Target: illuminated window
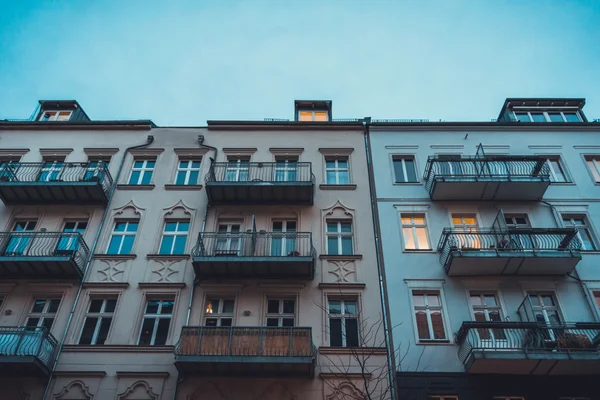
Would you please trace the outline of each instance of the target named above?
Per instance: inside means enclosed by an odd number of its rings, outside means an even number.
[[[205,319],[204,324],[211,327],[218,326],[232,326],[235,303],[234,298],[219,298],[209,297],[206,299],[205,314]]]
[[[403,234],[405,250],[431,250],[428,238],[425,214],[420,214],[402,213],[401,216]]]
[[[67,121],[69,120],[72,113],[71,111],[47,111],[41,114],[39,121]]]
[[[298,120],[301,121],[307,121],[324,122],[329,120],[327,111],[299,111],[298,114]]]

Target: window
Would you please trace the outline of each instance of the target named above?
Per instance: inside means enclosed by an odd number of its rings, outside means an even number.
[[[143,345],[164,345],[166,342],[173,311],[174,304],[174,300],[148,300],[146,306],[143,318],[138,344]]]
[[[591,228],[587,219],[585,215],[566,215],[562,215],[564,225],[567,227],[572,227],[577,228],[577,237],[582,245],[582,250],[592,251],[597,249],[596,245],[591,232]]]
[[[600,183],[600,156],[596,156],[588,155],[589,156],[585,156],[586,163],[589,169],[592,174],[593,178],[596,183]]]
[[[550,182],[560,183],[571,182],[567,174],[562,161],[559,156],[548,157],[547,161],[550,171]]]
[[[108,247],[107,254],[130,254],[135,240],[135,238],[139,223],[138,221],[116,221]]]
[[[356,299],[330,299],[328,302],[329,326],[329,344],[333,347],[355,347],[360,345],[359,336],[359,325],[358,327],[359,316],[358,303]]]
[[[425,214],[419,214],[401,213],[402,228],[404,240],[405,250],[431,250],[429,243],[428,238]]]
[[[328,121],[328,112],[326,111],[299,111],[298,114],[298,120],[301,121],[317,121],[321,122],[324,121]]]
[[[216,243],[215,242],[214,254],[219,256],[232,255],[240,255],[241,245],[243,235],[240,223],[220,223],[218,226],[218,233]]]
[[[276,159],[275,170],[275,175],[274,180],[277,182],[293,182],[297,180],[298,166],[297,160],[280,159]]]
[[[43,122],[50,121],[67,121],[69,120],[72,113],[71,111],[47,111],[41,114],[39,121],[45,121]]]
[[[37,180],[40,182],[58,181],[63,170],[64,163],[61,161],[46,161],[42,166]]]
[[[342,221],[327,221],[327,254],[332,255],[349,255],[353,254],[353,242],[352,223],[349,221],[346,222]]]
[[[228,162],[226,172],[225,181],[230,182],[244,182],[248,181],[249,177],[249,170],[250,164],[248,159],[229,159]]]
[[[439,291],[413,291],[412,294],[415,318],[416,322],[419,341],[442,340],[446,340],[447,338],[444,325],[441,298]]]
[[[272,221],[271,256],[291,256],[297,253],[297,249],[301,249],[297,245],[296,237],[295,233],[297,232],[297,222],[294,220],[280,220],[278,221]]]
[[[414,183],[418,182],[416,173],[415,162],[413,157],[405,156],[393,156],[393,163],[396,183]]]
[[[108,169],[110,159],[96,159],[94,160],[89,160],[87,166],[86,171],[84,175],[84,181],[91,181],[93,180],[102,181]]]
[[[558,305],[554,296],[552,293],[536,292],[528,292],[528,295],[534,316],[537,322],[548,324],[560,324],[561,319]]]
[[[184,254],[189,228],[189,221],[167,221],[164,226],[163,234],[160,247],[159,254]]]
[[[23,233],[32,232],[36,229],[37,220],[24,220],[22,221],[16,221],[12,231],[16,233],[15,235],[10,235],[8,242],[2,252],[6,256],[21,256],[27,253],[33,235],[28,235]]]
[[[79,344],[103,345],[107,338],[112,321],[117,301],[116,299],[91,299],[85,319],[80,337]]]
[[[57,246],[57,250],[62,251],[74,251],[78,249],[80,244],[79,237],[77,233],[82,236],[86,230],[88,222],[86,221],[68,221],[64,223],[63,232],[68,234],[61,237]]]
[[[50,331],[56,316],[56,314],[60,304],[60,299],[35,299],[32,307],[27,319],[26,324],[27,327],[45,327]]]
[[[348,158],[326,158],[326,184],[349,184],[349,168]]]
[[[470,303],[474,321],[479,322],[498,322],[502,321],[502,310],[497,296],[495,292],[470,292]],[[506,336],[503,329],[478,329],[477,332],[480,340],[506,340]]]
[[[213,327],[218,326],[228,327],[233,325],[233,316],[235,305],[234,299],[230,298],[220,298],[208,297],[206,301],[205,316],[205,326],[209,326]]]
[[[200,171],[201,161],[199,160],[180,160],[177,169],[176,179],[175,184],[180,185],[194,185],[198,184],[198,180]]]
[[[599,309],[600,309],[600,291],[594,291],[593,293],[596,304]],[[0,305],[1,307],[1,302]]]
[[[273,327],[291,327],[295,325],[295,299],[276,299],[268,298],[267,303],[266,326]]]
[[[514,112],[517,121],[522,122],[580,122],[582,121],[577,111],[533,111],[529,112],[525,111]]]
[[[136,159],[134,162],[129,180],[129,185],[147,185],[151,183],[154,169],[155,168],[156,160],[142,160]]]

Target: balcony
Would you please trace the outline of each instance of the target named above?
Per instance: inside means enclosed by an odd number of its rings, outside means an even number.
[[[66,163],[60,162],[50,163],[46,162],[34,163],[11,162],[2,166],[0,170],[0,197],[5,205],[106,205],[108,201],[108,193],[113,183],[107,167],[102,163]]]
[[[219,162],[211,164],[210,172],[205,177],[206,190],[210,204],[215,205],[231,205],[250,204],[283,205],[287,204],[302,205],[312,205],[314,194],[314,176],[309,162],[284,163],[254,162],[243,162],[237,163]]]
[[[469,230],[445,228],[442,233],[438,246],[441,264],[449,276],[513,275],[562,275],[572,272],[581,258],[580,252],[581,244],[576,235],[578,230],[571,228],[517,228],[495,229],[475,229]]]
[[[0,232],[0,279],[38,279],[42,280],[71,279],[82,280],[83,270],[90,251],[79,233],[71,232]]]
[[[424,178],[425,184],[432,200],[492,200],[503,201],[514,200],[523,201],[540,200],[543,196],[550,183],[550,170],[545,158],[540,156],[485,156],[467,157],[458,155],[456,156],[433,156],[429,157],[425,171]]]
[[[183,327],[180,339],[175,348],[175,364],[179,372],[185,374],[195,374],[203,376],[249,376],[266,378],[281,377],[312,378],[314,374],[316,349],[312,342],[312,328],[297,327]]]
[[[274,232],[218,233],[200,233],[197,245],[192,249],[193,264],[196,275],[199,280],[214,279],[224,280],[244,278],[253,279],[295,279],[312,280],[314,276],[316,252],[312,244],[312,234],[307,232],[290,232],[286,233]]]
[[[456,339],[459,346],[459,358],[464,363],[466,371],[470,373],[492,374],[557,375],[600,375],[600,323],[575,323],[552,325],[547,325],[536,322],[463,322]]]
[[[49,333],[45,327],[0,327],[0,376],[27,377],[49,377],[56,354],[57,342],[55,338]]]

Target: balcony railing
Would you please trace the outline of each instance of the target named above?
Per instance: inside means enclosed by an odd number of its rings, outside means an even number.
[[[555,356],[561,353],[566,354],[578,354],[585,353],[594,354],[600,361],[600,323],[568,323],[553,325],[546,325],[533,322],[464,322],[457,334],[456,340],[459,345],[459,358],[465,364],[475,352],[485,352],[488,358],[505,358],[516,353]]]
[[[45,327],[0,327],[0,364],[2,364],[4,359],[10,357],[14,360],[17,357],[25,357],[30,356],[42,363],[48,373],[54,360],[56,355],[57,343],[56,339],[51,335]]]
[[[477,256],[486,257],[494,256],[503,257],[516,257],[539,256],[543,253],[548,255],[580,257],[581,242],[577,239],[577,230],[573,228],[510,228],[506,230],[484,229],[466,229],[444,228],[438,246],[440,254],[440,261],[447,273],[454,257],[460,256],[469,257]],[[487,265],[481,264],[480,269],[485,269]]]
[[[175,356],[196,356],[223,357],[224,361],[229,357],[267,357],[282,360],[293,358],[313,358],[316,354],[316,348],[312,341],[312,329],[307,327],[210,327],[204,326],[194,327],[188,326],[182,328],[181,337],[175,348]]]
[[[82,275],[82,270],[89,255],[89,250],[80,233],[74,232],[45,232],[36,231],[32,232],[0,232],[0,276],[24,276],[39,277],[43,275],[47,277],[57,277],[61,274],[73,275],[73,271],[63,271],[63,262],[75,268],[76,275]],[[26,271],[20,269],[20,263],[27,266]],[[37,269],[36,261],[40,263],[41,268]],[[58,265],[51,265],[53,262]]]
[[[312,171],[310,162],[292,162],[288,163],[266,162],[241,162],[237,163],[219,162],[213,162],[205,178],[206,182],[225,182],[233,184],[238,183],[257,183],[264,182],[286,184],[297,182],[313,182],[314,177]]]
[[[234,233],[222,233],[206,232],[200,234],[197,244],[192,251],[193,257],[315,257],[316,252],[312,244],[312,234],[309,232],[256,232]]]
[[[541,197],[550,181],[550,169],[544,157],[538,156],[477,156],[473,157],[459,156],[454,157],[444,156],[429,156],[424,175],[425,186],[432,198],[447,199],[460,199],[464,198],[483,199],[515,199],[515,200]],[[451,184],[455,185],[447,194],[443,189],[439,193],[435,193],[438,184]],[[461,193],[451,192],[459,188],[457,184],[471,183],[472,193],[463,189]],[[521,189],[521,192],[514,193],[514,189]],[[505,187],[501,186],[504,181]]]
[[[23,162],[10,162],[0,166],[0,195],[7,204],[65,203],[79,204],[87,202],[105,203],[110,189],[113,183],[112,178],[105,163],[99,162],[41,162],[37,163]]]

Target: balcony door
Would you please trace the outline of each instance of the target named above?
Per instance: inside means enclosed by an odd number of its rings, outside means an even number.
[[[57,246],[57,251],[76,251],[79,247],[79,241],[77,237],[74,233],[78,233],[82,236],[87,228],[88,221],[69,221],[65,223],[62,232],[71,234],[62,236]]]
[[[12,232],[20,234],[11,234],[8,239],[6,246],[3,251],[3,255],[14,256],[21,256],[25,255],[32,240],[32,235],[22,235],[22,233],[31,232],[35,231],[37,220],[25,220],[23,221],[17,221],[14,226]]]
[[[271,256],[284,256],[295,255],[296,249],[296,237],[292,234],[297,232],[297,222],[294,220],[281,220],[279,221],[272,221],[272,228],[271,251]]]
[[[452,213],[452,220],[453,228],[459,233],[456,236],[460,242],[457,247],[464,250],[475,249],[481,249],[482,245],[481,240],[482,238],[478,230],[478,225],[475,213],[461,214]]]
[[[49,162],[44,162],[39,174],[38,181],[41,182],[58,181],[63,170],[64,163],[61,161],[51,161]]]
[[[274,180],[277,182],[293,182],[297,180],[297,170],[298,166],[297,161],[287,160],[277,160],[275,166],[275,175]]]
[[[525,229],[531,228],[530,222],[526,214],[505,214],[505,219],[506,225],[511,231],[511,246],[524,250],[530,250],[536,248],[534,239],[530,233],[523,232],[519,232],[519,229]]]
[[[239,256],[241,249],[241,223],[220,223],[218,226],[218,233],[215,245],[215,256],[226,256],[228,255]]]
[[[497,294],[493,292],[470,292],[470,299],[471,309],[473,317],[476,322],[502,322],[502,312],[499,300]],[[504,349],[509,347],[507,341],[506,335],[503,329],[478,329],[477,331],[482,348]]]
[[[537,322],[548,325],[555,325],[561,323],[560,311],[555,296],[549,293],[533,293],[528,293],[533,313]]]
[[[226,170],[225,181],[230,182],[244,182],[248,181],[249,177],[249,160],[235,159],[237,160],[229,160],[227,164]]]

